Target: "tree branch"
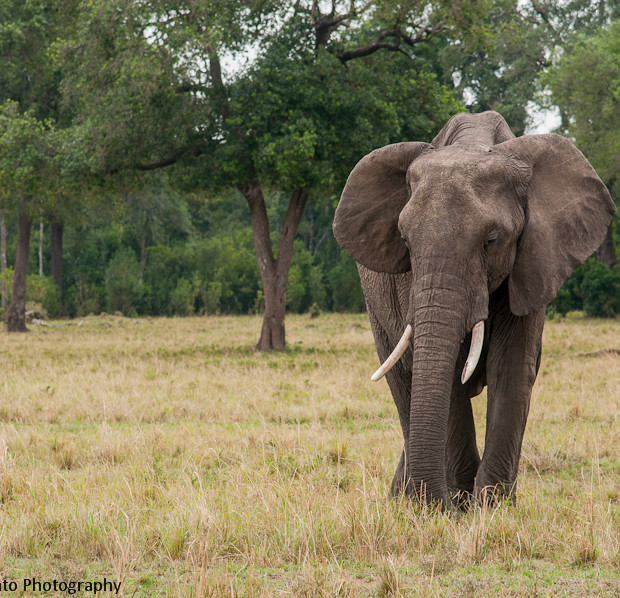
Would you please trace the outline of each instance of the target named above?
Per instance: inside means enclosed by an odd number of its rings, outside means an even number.
[[[279,276],[288,276],[288,273],[293,255],[294,241],[307,199],[309,195],[303,188],[298,188],[292,193],[280,236],[278,256],[277,259],[277,268]]]
[[[192,83],[186,83],[176,87],[176,92],[181,93],[196,92],[205,91],[207,88],[203,85]]]
[[[381,32],[370,44],[351,50],[341,50],[335,54],[344,65],[347,61],[370,55],[382,49],[386,49],[390,51],[401,51],[401,43],[403,42],[412,48],[417,44],[429,41],[438,33],[451,29],[442,22],[433,27],[420,27],[416,35],[412,37],[404,33],[398,28]],[[383,41],[391,37],[395,38],[394,42]]]
[[[111,168],[103,171],[103,174],[108,175],[114,175],[124,170],[134,169],[140,171],[151,171],[170,166],[178,162],[181,157],[192,149],[190,144],[178,150],[174,153],[165,158],[154,162],[129,165],[122,167]],[[199,148],[195,147],[193,153],[196,156],[200,155],[202,152]]]
[[[531,4],[533,9],[552,30],[554,30],[554,28],[551,24],[548,13],[544,9],[544,8],[540,6],[536,0],[531,0]]]
[[[209,69],[215,92],[215,96],[217,101],[220,114],[224,120],[228,119],[230,115],[230,109],[225,85],[224,85],[220,60],[216,50],[211,44],[208,48]]]
[[[274,257],[270,239],[270,233],[269,222],[263,193],[259,183],[253,182],[249,182],[240,187],[239,190],[245,198],[250,209],[254,244],[259,268],[263,280],[268,276],[272,276],[276,265],[276,260]]]
[[[146,164],[140,164],[136,166],[136,169],[140,171],[149,171],[170,166],[174,164],[190,149],[186,147],[169,156],[159,161]]]
[[[299,6],[299,1],[296,5],[296,10],[310,15],[313,21],[316,35],[315,44],[315,48],[325,47],[329,41],[331,34],[343,24],[348,25],[347,20],[364,12],[373,4],[373,0],[366,2],[360,9],[356,9],[354,0],[351,0],[348,11],[342,14],[336,14],[336,0],[332,0],[330,13],[322,14],[321,12],[318,0],[313,0],[311,8],[304,8]]]

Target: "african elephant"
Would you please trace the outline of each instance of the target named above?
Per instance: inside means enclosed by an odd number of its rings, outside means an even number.
[[[391,486],[392,495],[404,491],[413,499],[451,509],[466,504],[471,496],[478,500],[514,499],[515,483],[532,388],[540,365],[545,309],[565,280],[602,242],[615,207],[606,188],[579,150],[567,138],[551,134],[515,137],[499,113],[487,112],[480,114],[456,114],[430,144],[418,142],[397,143],[375,150],[363,158],[351,172],[336,211],[333,228],[337,241],[356,260],[379,359],[384,363],[372,379],[385,375],[396,404],[405,444]],[[487,422],[484,453],[481,459],[476,443],[471,398],[479,394],[488,385]]]

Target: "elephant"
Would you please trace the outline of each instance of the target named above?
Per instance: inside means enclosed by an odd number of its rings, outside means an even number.
[[[546,308],[570,273],[601,245],[615,208],[609,192],[585,157],[568,138],[553,134],[515,136],[501,115],[491,111],[477,114],[457,114],[450,119],[431,142],[400,142],[377,149],[361,159],[350,173],[335,213],[333,231],[337,242],[356,260],[379,360],[383,363],[371,379],[386,377],[402,427],[404,445],[391,486],[391,495],[404,494],[415,501],[453,511],[474,504],[507,499],[515,503],[516,479],[532,389],[540,366],[542,337]],[[487,387],[486,441],[482,458],[477,447],[471,400]]]

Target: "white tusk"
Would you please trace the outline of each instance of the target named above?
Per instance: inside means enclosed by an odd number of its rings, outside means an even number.
[[[478,363],[482,351],[484,336],[484,321],[479,321],[472,330],[471,343],[469,353],[462,373],[461,380],[463,384],[471,377]]]
[[[412,326],[408,324],[401,338],[391,354],[375,373],[372,375],[371,380],[376,381],[380,380],[399,360],[408,348],[413,332]]]

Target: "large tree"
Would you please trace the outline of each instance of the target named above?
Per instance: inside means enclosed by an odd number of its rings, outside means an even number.
[[[517,135],[523,134],[532,123],[533,108],[538,104],[545,108],[550,107],[548,90],[540,77],[573,41],[576,36],[593,34],[601,27],[620,14],[620,2],[616,0],[572,0],[568,2],[553,0],[497,0],[489,5],[489,10],[480,17],[471,35],[452,37],[442,36],[434,39],[422,56],[446,83],[454,82],[457,89],[463,96],[469,111],[478,112],[491,109],[500,112]]]
[[[0,202],[3,210],[18,215],[18,239],[11,300],[6,316],[7,329],[11,332],[26,332],[25,317],[26,281],[29,246],[33,216],[37,214],[54,195],[54,182],[56,178],[54,159],[55,152],[53,143],[54,133],[49,124],[39,121],[32,112],[22,114],[17,103],[9,101],[0,106]]]
[[[351,168],[364,154],[381,145],[407,139],[430,139],[440,124],[459,108],[455,99],[424,68],[417,68],[413,57],[404,50],[430,38],[445,27],[439,20],[435,27],[417,27],[415,31],[381,28],[381,23],[368,24],[369,31],[347,31],[341,38],[335,35],[341,22],[357,18],[356,13],[322,14],[316,5],[294,12],[264,45],[253,65],[243,76],[226,87],[222,82],[222,143],[200,158],[206,176],[208,172],[220,185],[237,187],[246,199],[251,213],[255,249],[263,286],[265,310],[260,340],[257,346],[260,350],[285,348],[284,319],[287,281],[298,225],[307,199],[330,201],[341,189]],[[274,190],[289,193],[289,205],[279,236],[274,240],[268,218],[266,198]]]
[[[80,149],[89,144],[93,150],[82,154],[86,170],[112,173],[130,169],[145,170],[177,164],[185,183],[212,189],[236,188],[245,196],[251,213],[255,248],[263,285],[265,314],[259,350],[285,348],[284,319],[286,285],[298,223],[308,199],[334,201],[351,167],[364,153],[382,144],[411,138],[428,139],[458,105],[452,96],[416,58],[415,49],[437,36],[465,26],[463,16],[475,23],[474,11],[484,11],[483,2],[428,2],[302,1],[254,0],[250,2],[205,0],[134,3],[129,0],[96,1],[87,4],[76,37],[64,45],[62,55],[70,67],[64,86],[68,108],[75,113]],[[289,193],[289,204],[280,234],[273,238],[266,207],[270,191]]]
[[[20,208],[13,213],[19,214],[17,259],[13,284],[13,302],[10,308],[7,323],[9,330],[26,330],[24,325],[26,270],[32,216],[47,217],[57,209],[58,193],[52,193],[51,171],[56,177],[57,169],[49,167],[58,150],[59,138],[54,134],[53,142],[49,131],[60,124],[60,96],[58,86],[60,75],[58,64],[53,55],[54,42],[72,25],[78,0],[61,0],[51,3],[45,0],[0,0],[0,104],[5,104],[2,111],[3,143],[12,152],[2,156],[5,200]],[[59,250],[58,238],[59,230],[57,226],[52,229],[55,242],[53,248]],[[59,269],[58,256],[54,256],[54,266],[57,277]],[[34,171],[28,170],[36,162],[41,163]],[[37,213],[32,212],[35,205]]]
[[[596,35],[582,36],[562,55],[546,78],[553,93],[553,100],[560,108],[564,116],[564,132],[572,136],[591,162],[617,199],[620,194],[620,19],[599,30]],[[617,262],[612,239],[612,228],[610,227],[606,242],[599,251],[599,259],[610,266]]]

